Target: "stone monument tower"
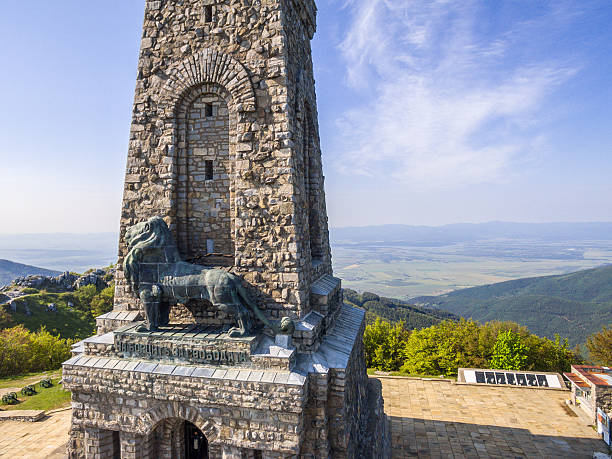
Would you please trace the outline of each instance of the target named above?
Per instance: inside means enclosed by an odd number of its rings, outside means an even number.
[[[317,26],[314,0],[147,0],[139,61],[122,210],[118,268],[114,311],[97,318],[98,334],[74,347],[74,357],[64,363],[63,382],[72,391],[73,413],[69,457],[175,458],[354,458],[387,455],[387,434],[379,385],[368,380],[364,365],[362,339],[365,312],[342,304],[341,282],[332,273],[310,42]]]

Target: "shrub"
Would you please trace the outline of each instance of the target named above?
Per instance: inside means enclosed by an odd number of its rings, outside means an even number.
[[[37,372],[51,370],[59,368],[62,362],[70,358],[72,340],[62,339],[49,333],[44,327],[33,333],[20,325],[9,329],[0,330],[0,377],[16,375],[31,372]]]
[[[398,371],[403,361],[403,352],[409,333],[404,327],[404,322],[399,322],[392,326],[390,323],[377,318],[374,324],[366,326],[364,337],[364,346],[366,358],[366,363],[369,368],[374,368],[385,371]]]
[[[92,298],[90,305],[92,314],[95,317],[109,312],[113,309],[114,295],[114,291],[115,287],[113,283]]]
[[[514,366],[526,370],[563,372],[568,371],[571,364],[581,362],[580,356],[568,348],[567,340],[562,340],[557,336],[554,341],[531,334],[526,328],[512,322],[490,322],[483,324],[470,320],[461,319],[460,321],[446,320],[436,325],[424,329],[407,332],[403,327],[393,326],[379,320],[374,324],[367,327],[364,336],[364,350],[368,367],[387,371],[399,369],[405,373],[435,375],[456,375],[459,368],[480,368]]]
[[[11,393],[4,394],[2,397],[2,403],[6,405],[15,405],[19,403],[19,401],[15,392],[9,392]]]
[[[70,346],[72,342],[53,335],[43,328],[37,332],[30,335],[30,344],[28,358],[29,372],[39,372],[61,367],[62,362],[70,358],[71,354]]]
[[[36,394],[36,391],[34,385],[28,385],[24,387],[21,390],[22,395],[27,396],[32,396]]]
[[[39,383],[42,388],[49,388],[53,386],[51,378],[44,378],[44,379],[39,382],[41,383]]]
[[[81,309],[85,310],[89,310],[92,301],[94,297],[98,294],[97,289],[95,285],[87,285],[80,288],[73,293],[78,303],[81,307]]]

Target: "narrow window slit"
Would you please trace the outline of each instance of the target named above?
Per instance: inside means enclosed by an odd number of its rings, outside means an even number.
[[[213,173],[213,161],[211,160],[205,160],[205,179],[207,180],[211,180],[214,178]]]
[[[205,21],[206,23],[210,23],[213,22],[213,9],[212,5],[209,5],[205,6]]]
[[[208,102],[205,106],[205,116],[208,117],[213,117],[213,105],[209,103]]]

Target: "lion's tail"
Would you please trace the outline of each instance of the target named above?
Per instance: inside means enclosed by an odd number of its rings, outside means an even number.
[[[240,297],[249,307],[260,321],[272,329],[274,333],[278,333],[278,327],[266,317],[256,304],[252,299],[247,291],[243,286],[240,278],[234,274],[228,273],[231,278]]]

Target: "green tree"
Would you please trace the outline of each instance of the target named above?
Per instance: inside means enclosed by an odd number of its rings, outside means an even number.
[[[450,376],[456,375],[459,368],[487,368],[491,366],[498,368],[505,366],[519,366],[528,370],[564,372],[568,370],[571,363],[580,361],[579,355],[568,349],[567,340],[562,341],[558,336],[554,341],[531,334],[528,329],[515,323],[494,321],[483,324],[470,320],[461,319],[460,321],[447,320],[430,327],[413,331],[407,339],[403,354],[402,371],[411,374],[445,375]],[[511,336],[522,345],[515,349],[501,338]],[[508,363],[501,356],[514,356],[514,362]],[[496,361],[492,363],[495,355]]]
[[[95,285],[87,285],[80,288],[74,292],[74,296],[81,309],[86,311],[91,309],[91,303],[93,299],[98,293],[97,289]]]
[[[528,349],[520,335],[510,330],[499,332],[499,334],[493,348],[493,355],[489,366],[494,369],[513,370],[525,370],[526,365],[528,358]]]
[[[612,366],[612,326],[604,327],[601,331],[590,336],[587,341],[587,347],[592,358],[598,363],[607,366]]]
[[[30,332],[21,325],[8,329],[0,330],[0,377],[5,376],[28,372],[25,364],[25,356],[27,355],[30,339]]]
[[[90,304],[92,315],[96,317],[111,311],[113,307],[114,295],[114,290],[115,288],[114,283],[108,287],[102,290],[92,298]]]
[[[403,352],[409,332],[404,327],[404,322],[399,322],[393,325],[378,318],[375,323],[367,326],[364,335],[364,351],[368,368],[373,368],[384,371],[396,371],[400,369],[404,357]]]
[[[74,341],[59,338],[58,336],[54,336],[43,327],[37,333],[30,333],[30,339],[29,348],[27,356],[28,372],[36,372],[59,368],[64,361],[70,358],[71,354],[70,346]]]
[[[0,377],[15,375],[36,371],[44,371],[59,368],[62,362],[70,358],[73,341],[60,338],[51,334],[44,328],[34,333],[30,332],[21,325],[0,331]]]

